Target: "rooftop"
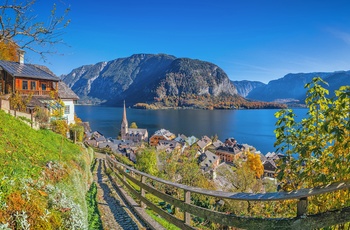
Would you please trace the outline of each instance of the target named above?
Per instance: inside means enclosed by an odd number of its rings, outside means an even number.
[[[48,68],[44,67],[44,66],[40,67],[32,64],[27,64],[15,62],[0,60],[0,67],[1,67],[7,72],[11,74],[12,76],[17,77],[33,78],[38,79],[49,80],[56,81],[60,81],[60,78],[56,77],[51,71],[43,70]]]
[[[61,81],[57,84],[59,84],[58,91],[58,96],[62,99],[70,99],[77,100],[80,98],[62,81]]]

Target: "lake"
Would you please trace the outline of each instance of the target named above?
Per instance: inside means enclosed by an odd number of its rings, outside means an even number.
[[[242,144],[248,144],[253,146],[264,154],[277,150],[274,146],[275,139],[274,130],[277,119],[274,117],[274,113],[278,111],[273,109],[251,110],[197,110],[193,109],[167,110],[144,110],[127,108],[127,117],[129,125],[134,121],[139,128],[147,128],[150,137],[155,131],[162,128],[167,129],[176,135],[181,134],[188,136],[193,135],[200,139],[204,134],[210,137],[216,134],[222,142],[227,138],[232,137]],[[84,121],[88,121],[92,130],[101,132],[104,136],[116,138],[120,129],[121,119],[122,121],[123,108],[115,107],[91,106],[78,106],[76,108],[76,114]],[[307,109],[293,109],[299,119],[305,116]]]

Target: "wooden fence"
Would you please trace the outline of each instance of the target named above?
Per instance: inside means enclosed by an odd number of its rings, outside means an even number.
[[[323,187],[304,189],[288,192],[260,193],[234,193],[219,191],[214,191],[175,183],[152,176],[125,165],[117,161],[106,155],[106,160],[108,167],[114,171],[117,177],[121,180],[124,185],[135,197],[141,201],[141,207],[147,206],[168,221],[182,229],[195,229],[191,224],[191,215],[197,216],[224,226],[231,226],[239,228],[248,229],[315,229],[328,226],[350,222],[350,207],[318,214],[314,215],[307,215],[308,197],[315,196],[340,190],[345,190],[350,188],[350,180],[348,181],[333,183]],[[255,201],[264,202],[290,200],[297,200],[297,212],[295,218],[272,218],[244,217],[211,210],[191,204],[191,193],[195,193],[222,199],[228,199],[244,201]],[[184,219],[179,219],[163,210],[157,205],[148,200],[145,196],[146,191],[162,200],[181,209],[184,213]],[[160,191],[148,183],[146,183],[146,179],[158,182],[167,186],[171,186],[175,189],[183,190],[184,196],[183,200],[175,198]],[[140,187],[140,191],[135,190],[128,182],[128,180]]]
[[[10,102],[9,100],[5,100],[0,98],[0,109],[15,117],[20,118],[25,118],[21,120],[33,128],[33,129],[38,130],[40,129],[40,125],[38,121],[37,121],[32,113],[20,112],[21,111],[11,110],[10,107]]]

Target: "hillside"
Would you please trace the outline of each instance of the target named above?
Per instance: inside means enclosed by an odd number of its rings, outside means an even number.
[[[48,130],[43,130],[35,131],[21,121],[11,116],[0,110],[0,202],[0,228],[6,226],[12,229],[27,229],[27,227],[38,229],[87,229],[87,207],[85,198],[88,182],[91,181],[90,167],[89,167],[92,157],[90,154],[86,153],[84,149],[72,143],[67,139]]]
[[[222,108],[229,109],[237,107],[255,107],[249,102],[237,95],[237,90],[223,70],[213,63],[187,58],[177,58],[173,56],[164,54],[136,54],[129,57],[116,59],[108,62],[101,62],[94,65],[88,65],[77,68],[67,75],[61,77],[63,80],[81,99],[80,103],[93,104],[102,104],[116,106],[121,106],[124,100],[128,106],[138,104],[137,107],[142,108],[146,107],[151,108],[186,107],[210,109],[215,108]],[[220,97],[222,102],[229,104],[223,106],[216,106]],[[206,103],[201,103],[203,98]]]
[[[237,92],[240,96],[245,97],[252,91],[256,88],[267,85],[263,83],[258,81],[253,81],[243,80],[241,81],[231,81],[234,86],[236,87],[237,91]]]
[[[328,73],[324,72],[304,73],[292,74],[288,74],[282,78],[275,80],[271,81],[266,85],[254,89],[248,94],[246,98],[257,100],[267,101],[272,102],[270,101],[290,102],[299,103],[303,104],[305,100],[306,96],[306,90],[304,87],[305,83],[311,82],[312,78],[316,76],[319,76],[328,82],[329,86],[325,86],[330,92],[330,97],[334,96],[334,90],[339,89],[340,86],[346,85],[350,85],[350,71],[340,71],[336,72],[332,72]]]

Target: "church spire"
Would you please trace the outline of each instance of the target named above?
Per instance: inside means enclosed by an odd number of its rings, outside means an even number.
[[[122,139],[125,139],[125,137],[128,132],[128,123],[126,113],[125,99],[124,101],[123,114],[123,116],[121,126],[121,135]]]
[[[127,125],[127,121],[126,110],[125,101],[124,99],[124,104],[123,117],[123,121],[121,122],[125,122]]]

